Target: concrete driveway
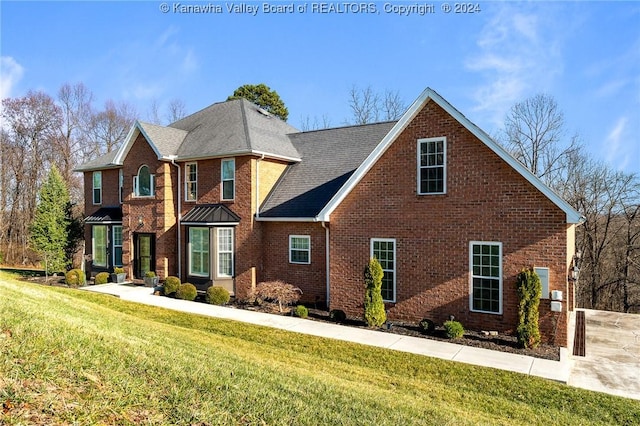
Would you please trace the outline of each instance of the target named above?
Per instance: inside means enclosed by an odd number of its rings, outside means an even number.
[[[568,384],[574,386],[640,400],[640,315],[591,310],[584,310],[586,323],[586,350],[585,357],[572,356],[573,366],[569,379]]]

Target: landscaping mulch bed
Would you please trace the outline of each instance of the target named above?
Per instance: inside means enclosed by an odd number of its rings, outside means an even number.
[[[534,349],[526,349],[519,347],[516,336],[506,335],[507,334],[489,335],[478,331],[466,330],[463,337],[455,340],[448,338],[443,327],[439,326],[432,335],[426,335],[421,332],[418,325],[401,321],[390,321],[391,328],[380,327],[376,331],[436,340],[463,345],[546,359],[560,361],[560,347],[543,344]],[[265,303],[259,306],[237,302],[233,304],[236,308],[283,315],[292,315],[291,311],[280,313],[276,305]],[[335,323],[329,316],[328,310],[309,308],[309,319],[317,321]],[[351,327],[370,329],[363,320],[349,318],[339,324]]]
[[[545,359],[560,360],[560,352],[558,347],[542,344],[534,349],[524,349],[519,347],[515,336],[503,334],[493,335],[487,335],[479,331],[467,330],[462,338],[452,340],[447,337],[442,327],[437,327],[433,335],[423,335],[416,324],[399,321],[390,321],[392,327],[388,328],[384,327],[377,329],[377,331],[415,337],[425,338],[463,345],[535,357]],[[277,306],[269,303],[264,303],[259,306],[237,302],[231,302],[235,308],[251,310],[273,314],[286,315],[291,315],[292,312],[280,313]],[[65,286],[63,277],[49,277],[49,281],[45,283],[45,277],[36,275],[24,277],[25,281],[49,285],[56,285]],[[322,309],[309,308],[309,320],[336,323],[329,318],[329,312]],[[349,318],[339,324],[346,326],[370,329],[363,320]],[[196,300],[205,301],[200,298]]]

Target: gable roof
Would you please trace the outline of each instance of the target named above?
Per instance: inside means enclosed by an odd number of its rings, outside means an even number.
[[[180,161],[209,158],[243,155],[255,155],[295,162],[300,161],[300,156],[287,135],[300,131],[245,99],[239,99],[214,104],[204,109],[166,126],[136,121],[118,150],[81,165],[75,171],[86,171],[120,167],[139,135],[143,135],[159,160],[171,161],[176,160]]]
[[[319,213],[393,126],[395,122],[382,123],[354,126],[298,133],[289,135],[291,141],[302,157],[302,161],[289,166],[261,207],[260,218],[313,218]]]
[[[433,101],[442,108],[515,170],[566,214],[566,221],[573,224],[580,223],[584,220],[583,216],[547,186],[536,176],[483,131],[462,114],[431,88],[427,88],[416,100],[364,161],[313,220],[320,221],[329,221],[331,214],[360,181],[364,176],[381,157],[401,133],[422,109],[427,102]]]
[[[74,169],[74,171],[79,172],[84,172],[98,170],[102,170],[112,168],[118,168],[122,165],[114,163],[115,156],[117,155],[118,151],[114,150],[96,158],[79,166]]]

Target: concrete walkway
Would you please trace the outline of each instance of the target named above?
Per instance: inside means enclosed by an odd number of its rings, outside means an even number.
[[[544,378],[588,389],[634,398],[640,399],[640,385],[638,363],[635,371],[626,371],[628,381],[635,383],[619,388],[612,387],[619,378],[619,373],[612,371],[607,372],[614,379],[597,381],[588,379],[594,364],[603,363],[608,355],[595,350],[592,355],[578,361],[563,347],[560,351],[560,361],[555,361],[437,341],[424,338],[405,336],[302,319],[296,317],[275,315],[240,309],[197,303],[152,295],[151,288],[118,284],[105,284],[93,286],[83,287],[84,290],[113,295],[129,301],[191,313],[282,329],[288,331],[358,343],[475,365],[505,370]],[[629,357],[638,361],[637,352]],[[592,332],[587,322],[587,337]],[[593,342],[587,341],[587,352]],[[636,328],[635,332],[640,334],[640,328]],[[637,345],[640,337],[636,336]],[[632,352],[637,349],[627,348]]]

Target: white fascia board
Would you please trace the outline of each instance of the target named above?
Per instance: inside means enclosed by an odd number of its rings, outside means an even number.
[[[211,226],[222,227],[235,226],[239,225],[239,222],[180,222],[180,225],[197,227],[198,226]]]
[[[310,223],[319,222],[318,218],[300,217],[264,217],[260,216],[255,218],[256,221],[265,222],[306,222]]]
[[[441,107],[488,147],[542,193],[559,208],[565,212],[567,223],[577,224],[584,222],[584,217],[569,204],[544,183],[533,173],[483,131],[438,94],[434,91],[432,99]]]
[[[507,163],[558,207],[566,213],[566,223],[578,224],[584,222],[584,217],[509,153],[431,88],[427,88],[409,108],[396,124],[383,139],[317,216],[317,220],[328,222],[331,214],[391,145],[398,136],[429,100],[432,100],[442,108]]]
[[[136,121],[131,128],[128,134],[123,143],[119,149],[117,154],[114,159],[114,163],[117,164],[122,165],[125,158],[138,135],[139,131],[138,121]]]
[[[164,159],[147,133],[143,129],[139,121],[136,120],[130,131],[125,139],[125,143],[121,146],[113,162],[116,164],[122,165],[127,155],[139,134],[142,134],[156,155],[159,161],[160,160]]]
[[[329,222],[331,214],[344,199],[360,181],[386,151],[398,136],[417,114],[430,97],[433,91],[428,87],[413,103],[388,133],[345,183],[342,187],[332,198],[317,216],[317,220],[325,222]]]
[[[137,127],[138,126],[139,130],[142,134],[156,155],[158,160],[162,160],[163,157],[156,146],[153,142],[149,135],[148,135],[138,121],[136,123]]]

